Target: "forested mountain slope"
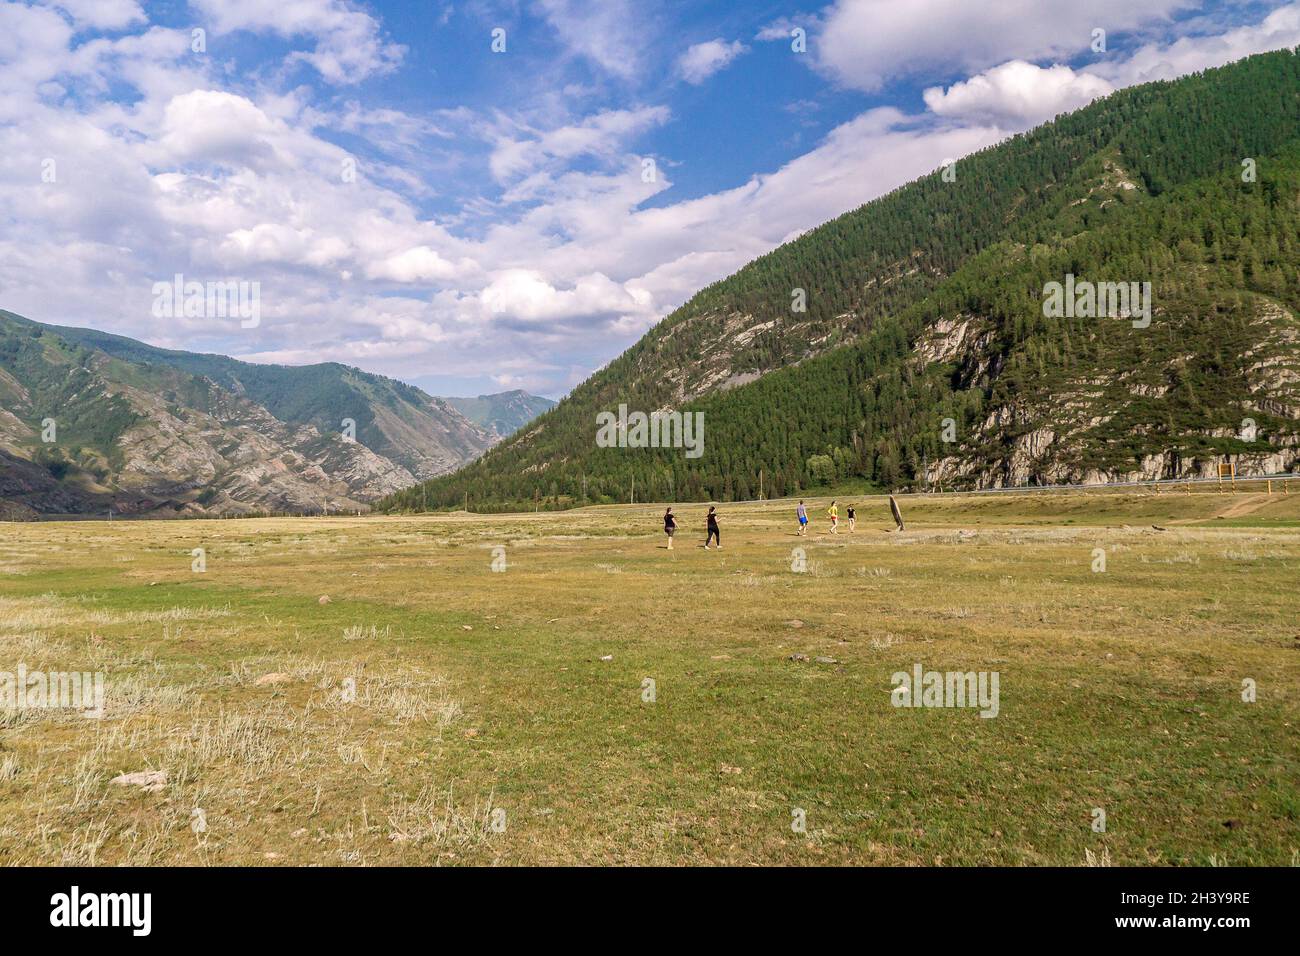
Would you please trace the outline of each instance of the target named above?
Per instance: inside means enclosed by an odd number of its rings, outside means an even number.
[[[207,378],[227,391],[250,399],[287,424],[311,426],[323,434],[339,433],[345,417],[355,423],[355,440],[421,478],[442,474],[479,455],[496,440],[491,433],[472,424],[448,402],[405,383],[334,362],[300,366],[254,364],[220,355],[162,349],[128,338],[92,329],[48,326],[51,331],[70,341],[136,364],[167,366]]]
[[[1227,457],[1256,472],[1293,466],[1300,409],[1300,55],[1282,50],[1174,81],[1131,88],[958,162],[952,182],[936,172],[805,234],[699,293],[539,420],[464,469],[387,498],[381,507],[456,506],[467,494],[485,508],[541,499],[561,505],[580,499],[624,500],[634,480],[640,497],[685,500],[753,497],[761,471],[768,495],[790,494],[818,482],[859,477],[891,489],[943,481],[950,488],[1205,474]],[[596,414],[622,405],[648,412],[664,409],[705,412],[705,454],[689,460],[678,450],[597,447]],[[1121,316],[1046,317],[1044,288],[1069,276],[1088,282],[1150,282],[1150,324]],[[791,311],[799,288],[806,294],[807,312]]]
[[[374,499],[467,461],[496,440],[443,402],[405,384],[337,364],[300,367],[258,366],[223,357],[157,349],[133,340],[88,330],[47,326],[0,311],[0,515],[21,517],[45,513],[223,514],[254,511],[299,512],[361,508]]]

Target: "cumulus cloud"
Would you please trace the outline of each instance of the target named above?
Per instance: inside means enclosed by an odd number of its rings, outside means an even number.
[[[926,89],[923,96],[928,108],[937,115],[993,124],[1009,128],[1025,128],[1084,105],[1113,91],[1114,87],[1103,78],[1062,65],[1043,68],[1021,60],[1014,60],[954,84],[945,91],[941,86]]]
[[[1155,23],[1167,22],[1173,13],[1196,6],[1196,0],[1049,0],[1011,0],[994,4],[955,0],[836,0],[823,14],[810,48],[819,67],[842,84],[874,93],[890,78],[915,74],[932,68],[982,70],[1011,58],[1028,60],[1071,55],[1089,49],[1094,27],[1116,33]]]
[[[158,142],[161,152],[157,161],[184,164],[190,162],[217,163],[261,169],[277,157],[272,139],[278,127],[261,109],[245,97],[218,90],[194,90],[170,99],[165,108]]]
[[[510,269],[500,272],[479,295],[478,300],[487,311],[511,324],[545,322],[551,329],[558,323],[580,325],[633,315],[649,318],[653,316],[654,304],[650,293],[631,284],[618,283],[598,272],[580,276],[567,288],[557,288],[540,271],[528,269]]]
[[[1123,87],[1156,80],[1169,80],[1257,53],[1300,46],[1300,2],[1274,10],[1259,23],[1240,26],[1220,34],[1183,37],[1169,43],[1145,43],[1126,55],[1112,55],[1078,70],[1062,64],[1042,67],[1020,60],[1009,61],[945,88],[932,86],[922,94],[927,107],[938,116],[972,122],[995,124],[1012,131],[1027,128],[1079,107]]]
[[[729,43],[719,38],[690,46],[680,57],[677,64],[678,71],[687,82],[697,86],[724,68],[747,49],[739,40]]]
[[[453,263],[426,244],[407,249],[388,257],[371,263],[366,268],[367,276],[374,279],[389,280],[400,283],[427,283],[471,276],[477,271],[477,266],[471,259],[463,258]]]
[[[352,251],[347,242],[337,235],[321,235],[311,228],[296,228],[278,223],[260,223],[250,228],[232,229],[218,247],[219,259],[228,266],[238,268],[271,264],[284,264],[314,267],[328,267],[348,257]]]
[[[10,3],[0,4],[0,63],[5,65],[0,75],[0,109],[12,110],[16,103],[6,99],[17,94],[32,95],[39,84],[49,81],[67,67],[70,58],[68,49],[73,32],[67,21],[53,10]]]

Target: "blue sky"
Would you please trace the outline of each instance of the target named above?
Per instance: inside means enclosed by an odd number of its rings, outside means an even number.
[[[771,2],[650,4],[635,0],[374,0],[40,0],[0,3],[0,216],[0,306],[42,321],[97,327],[167,346],[294,364],[334,359],[389,374],[445,395],[521,388],[558,398],[699,289],[799,233],[956,158],[1132,83],[1178,76],[1265,50],[1300,45],[1300,3],[1175,0],[834,0],[802,6]],[[229,316],[158,316],[153,285],[180,273],[189,282],[258,282],[261,322],[249,329]],[[504,52],[492,51],[494,31],[504,31]]]

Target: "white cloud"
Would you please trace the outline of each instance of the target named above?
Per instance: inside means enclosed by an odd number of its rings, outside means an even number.
[[[366,273],[371,279],[389,280],[401,283],[426,283],[467,277],[477,272],[477,265],[471,260],[463,258],[457,262],[451,262],[427,245],[420,245],[372,263],[367,268]]]
[[[583,324],[587,321],[634,315],[648,319],[654,316],[654,304],[649,292],[631,285],[617,283],[599,272],[577,277],[570,288],[557,288],[540,271],[528,269],[510,269],[500,272],[478,297],[478,301],[493,315],[516,322]]]
[[[1112,92],[1115,87],[1100,77],[1061,65],[1043,68],[1021,60],[1014,60],[952,85],[946,91],[941,87],[928,88],[924,93],[925,104],[934,114],[1018,129],[1035,125],[1060,113],[1075,109]]]
[[[44,5],[58,8],[68,13],[79,27],[113,30],[121,29],[146,20],[144,12],[135,0],[44,0]]]
[[[688,48],[680,57],[677,64],[678,71],[687,82],[696,85],[703,83],[708,78],[724,68],[747,49],[740,41],[727,42],[720,38],[695,44]]]
[[[1216,35],[1183,37],[1170,43],[1147,43],[1127,55],[1112,55],[1078,70],[1061,64],[1043,68],[1020,60],[1009,61],[946,88],[932,87],[923,92],[926,105],[935,115],[972,122],[996,124],[1007,130],[1025,129],[1079,107],[1123,87],[1158,80],[1167,80],[1224,64],[1257,53],[1300,46],[1300,2],[1277,9],[1259,23],[1240,26]]]
[[[571,55],[578,56],[616,77],[629,81],[640,74],[648,41],[655,31],[652,5],[633,0],[535,0],[534,7],[550,24]]]
[[[568,161],[580,156],[589,156],[608,161],[621,154],[627,142],[639,134],[667,122],[671,114],[665,106],[655,106],[626,110],[605,110],[592,115],[575,124],[566,124],[547,130],[539,130],[503,120],[486,134],[496,142],[489,165],[496,180],[503,182],[528,174],[554,161]]]
[[[404,57],[405,47],[382,39],[380,24],[367,13],[342,0],[190,0],[190,5],[205,18],[212,32],[218,35],[238,31],[269,32],[285,38],[311,37],[316,43],[313,51],[294,51],[288,60],[306,62],[317,70],[325,80],[335,84],[355,83],[373,74],[381,74],[394,70]]]
[[[218,251],[221,261],[229,267],[244,268],[269,264],[287,264],[322,268],[332,266],[348,257],[352,251],[345,240],[335,235],[319,235],[310,228],[297,229],[280,223],[259,223],[252,227],[232,230],[220,245]]]
[[[1220,65],[1257,53],[1300,46],[1300,3],[1291,3],[1272,12],[1259,23],[1239,26],[1217,35],[1183,37],[1169,44],[1151,43],[1143,46],[1127,57],[1115,60],[1104,60],[1088,68],[1092,72],[1119,86],[1173,78]]]
[[[796,21],[789,18],[781,18],[760,29],[755,36],[756,40],[767,42],[782,40],[793,40],[792,34],[795,29],[800,27],[807,31],[810,24],[817,22],[815,18],[809,18],[800,21]]]
[[[159,160],[182,164],[189,162],[216,163],[257,168],[263,168],[277,157],[272,140],[277,132],[277,124],[247,98],[227,92],[212,90],[195,90],[172,98],[165,108],[158,144],[163,154]]]
[[[68,48],[73,31],[65,19],[52,10],[9,3],[0,4],[0,64],[5,64],[0,73],[0,96],[22,93],[31,95],[39,84],[53,79],[67,65],[69,58]],[[0,99],[0,109],[6,104]]]
[[[820,27],[809,47],[820,67],[843,85],[874,92],[888,79],[935,69],[981,70],[1010,59],[1030,60],[1078,53],[1089,48],[1094,27],[1116,33],[1166,21],[1174,12],[1196,6],[1196,0],[1034,0],[1001,0],[995,4],[963,0],[837,0],[821,16]]]

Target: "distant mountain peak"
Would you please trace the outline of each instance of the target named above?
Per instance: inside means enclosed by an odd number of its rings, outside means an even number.
[[[497,393],[478,396],[474,398],[450,397],[444,399],[474,424],[489,431],[500,440],[509,437],[538,416],[556,405],[552,400],[531,394],[521,389],[515,389]]]

